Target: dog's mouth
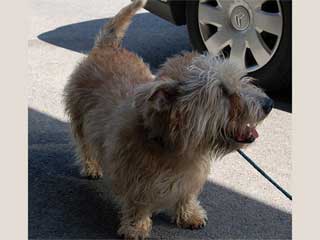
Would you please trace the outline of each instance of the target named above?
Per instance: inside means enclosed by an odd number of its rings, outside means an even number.
[[[238,132],[235,137],[235,140],[240,143],[250,143],[254,142],[256,138],[258,138],[259,135],[256,129],[256,126],[251,124],[246,124],[245,128],[239,131]]]

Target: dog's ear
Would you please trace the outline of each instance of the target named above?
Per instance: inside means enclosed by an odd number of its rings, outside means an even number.
[[[168,110],[173,102],[176,100],[178,93],[178,83],[177,81],[169,80],[158,80],[151,90],[147,100],[150,104],[153,109],[159,112],[161,111]]]
[[[169,109],[175,101],[178,95],[178,82],[173,80],[165,80],[157,79],[155,80],[141,85],[137,88],[134,96],[134,100],[133,104],[138,110],[138,111],[142,113],[145,118],[151,114],[157,112],[163,112]]]

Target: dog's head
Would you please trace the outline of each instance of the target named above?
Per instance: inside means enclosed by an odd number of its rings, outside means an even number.
[[[142,117],[145,127],[149,132],[150,139],[158,139],[165,145],[182,152],[191,151],[210,152],[217,156],[222,156],[227,153],[254,142],[258,135],[256,127],[270,112],[273,106],[273,101],[260,89],[252,83],[253,79],[247,76],[245,71],[235,64],[227,60],[207,54],[193,58],[192,64],[186,65],[183,74],[183,79],[178,81],[170,76],[156,80],[139,88],[135,96],[135,104]]]

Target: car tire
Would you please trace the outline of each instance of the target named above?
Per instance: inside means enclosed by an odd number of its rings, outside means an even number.
[[[291,18],[292,14],[292,5],[291,1],[281,0],[280,3],[282,11],[282,15],[283,25],[281,38],[279,44],[272,57],[263,67],[249,73],[249,75],[257,79],[257,84],[268,92],[274,92],[286,89],[291,89],[292,51],[292,22]],[[189,36],[193,48],[201,53],[209,50],[205,45],[200,32],[198,13],[199,11],[199,1],[186,1],[186,19]]]

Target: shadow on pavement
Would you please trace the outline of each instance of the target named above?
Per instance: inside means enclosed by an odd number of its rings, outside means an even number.
[[[288,89],[290,90],[278,92],[276,93],[270,94],[270,97],[274,100],[275,106],[275,108],[280,110],[285,111],[289,113],[292,113],[292,89]]]
[[[29,238],[34,239],[38,238],[47,239],[103,239],[117,238],[116,232],[119,223],[117,209],[111,199],[109,189],[101,180],[94,181],[81,178],[76,167],[73,165],[74,159],[68,123],[63,122],[30,108],[28,109],[29,125],[29,177]],[[205,186],[201,196],[201,201],[208,213],[209,220],[208,224],[204,229],[196,231],[179,229],[174,225],[170,223],[169,218],[162,213],[153,218],[154,222],[152,233],[152,238],[179,239],[211,239],[215,238],[224,239],[291,239],[291,214],[272,207],[209,181]]]
[[[144,13],[135,15],[122,44],[124,47],[136,53],[143,58],[145,62],[149,63],[152,69],[157,68],[160,64],[164,62],[166,58],[185,50],[191,51],[191,46],[188,38],[188,34],[184,26],[178,27],[163,20],[149,13]],[[84,53],[88,53],[93,46],[96,35],[105,23],[111,19],[97,19],[94,20],[63,26],[48,32],[43,33],[38,36],[39,39],[54,45],[59,46],[74,51]]]
[[[143,58],[146,63],[148,63],[153,71],[159,67],[168,57],[183,51],[191,51],[191,46],[188,38],[188,34],[185,26],[176,26],[156,16],[149,13],[142,13],[135,16],[124,39],[123,46],[136,53]],[[54,45],[74,51],[84,53],[88,53],[93,46],[95,37],[104,24],[111,19],[98,19],[94,20],[88,21],[63,26],[41,34],[37,37],[41,40]],[[273,96],[276,108],[284,111],[291,112],[291,93],[280,92]]]

